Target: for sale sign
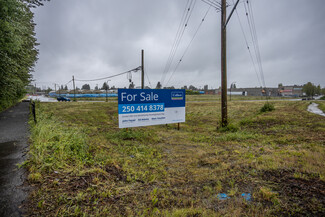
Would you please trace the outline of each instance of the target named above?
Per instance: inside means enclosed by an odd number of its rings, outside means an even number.
[[[154,125],[185,122],[185,90],[157,89],[118,89],[118,104],[119,124],[119,128],[126,128],[133,127]]]

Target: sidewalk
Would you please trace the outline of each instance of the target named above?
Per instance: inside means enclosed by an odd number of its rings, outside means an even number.
[[[0,114],[0,205],[0,216],[21,216],[22,212],[19,208],[27,196],[27,187],[22,186],[26,176],[24,169],[18,169],[17,164],[22,163],[25,159],[25,153],[28,146],[28,128],[29,104],[28,102],[23,102],[1,113]]]

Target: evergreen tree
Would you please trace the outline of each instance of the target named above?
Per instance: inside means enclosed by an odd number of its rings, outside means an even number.
[[[131,82],[129,86],[129,89],[134,89],[135,86],[133,82]]]
[[[108,82],[104,82],[102,88],[100,89],[104,90],[109,89],[109,87],[107,83]]]
[[[81,89],[84,90],[90,90],[90,85],[88,84],[84,84]]]
[[[161,89],[162,87],[161,83],[159,81],[156,86],[156,89]]]

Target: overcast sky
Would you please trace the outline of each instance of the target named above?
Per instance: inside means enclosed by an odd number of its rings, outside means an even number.
[[[35,14],[36,32],[37,39],[40,44],[38,48],[40,52],[33,76],[38,86],[49,86],[54,87],[52,83],[65,84],[71,80],[73,75],[80,80],[94,79],[117,74],[141,66],[141,49],[145,50],[145,85],[154,88],[161,79],[170,52],[185,8],[189,0],[52,0],[41,7],[33,10]],[[325,86],[325,0],[249,0],[252,7],[266,86],[275,88],[280,82],[285,85],[304,84],[310,81],[317,85]],[[217,88],[221,85],[220,64],[220,13],[211,7],[206,18],[176,71],[175,66],[186,49],[209,6],[201,0],[197,0],[174,59],[171,69],[167,74],[163,86],[170,80],[167,86],[181,87],[185,85],[192,85],[203,88],[206,83],[211,88]],[[260,76],[257,76],[239,22],[240,18],[252,55],[255,55],[254,48],[243,1],[241,0],[237,10],[239,17],[234,13],[227,27],[228,87],[234,81],[238,87],[252,87],[261,86]],[[128,87],[129,81],[125,75],[110,79],[109,86]],[[79,88],[85,83],[89,83],[92,89],[97,84],[101,87],[105,80],[94,82],[76,82]],[[132,79],[136,86],[140,86],[140,72],[132,73]],[[228,15],[233,6],[228,6]],[[229,4],[233,5],[233,0],[228,0]],[[174,70],[174,76],[170,78]],[[69,89],[73,86],[69,83]]]

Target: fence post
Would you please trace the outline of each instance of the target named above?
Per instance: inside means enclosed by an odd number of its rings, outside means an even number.
[[[37,123],[36,116],[36,106],[34,101],[31,103],[32,107],[32,112],[34,120],[35,125]]]

